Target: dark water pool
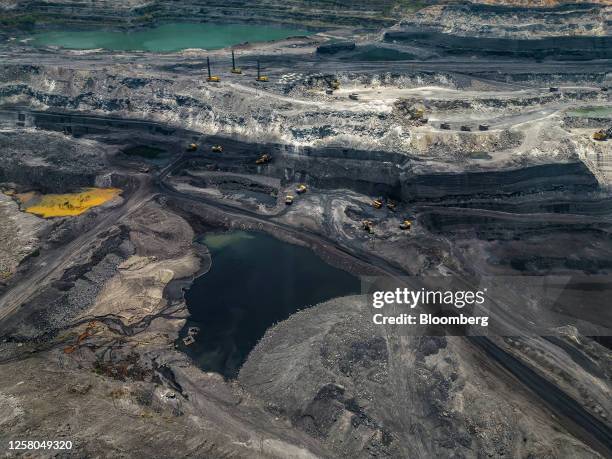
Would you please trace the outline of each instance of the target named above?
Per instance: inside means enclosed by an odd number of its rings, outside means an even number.
[[[285,319],[298,310],[337,297],[360,292],[359,279],[324,262],[309,249],[283,242],[263,233],[238,231],[224,234],[207,235],[202,241],[210,248],[212,259],[212,266],[209,272],[196,279],[186,295],[187,303],[191,316],[180,337],[186,337],[188,328],[196,326],[200,328],[193,344],[186,346],[179,340],[179,346],[204,370],[218,372],[229,378],[234,377],[251,350],[269,327],[277,322]]]

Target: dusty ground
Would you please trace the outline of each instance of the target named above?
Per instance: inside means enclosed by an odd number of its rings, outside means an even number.
[[[17,360],[6,362],[0,397],[3,408],[1,440],[18,439],[35,429],[37,437],[69,439],[75,444],[72,454],[82,456],[133,457],[135,450],[140,457],[162,457],[181,450],[180,456],[313,457],[311,453],[326,454],[304,435],[289,433],[287,426],[278,421],[216,375],[206,375],[194,369],[185,356],[174,350],[174,342],[185,317],[184,304],[168,303],[161,293],[170,280],[188,277],[197,271],[199,262],[190,246],[192,232],[186,222],[155,204],[148,204],[124,223],[130,230],[129,240],[135,252],[118,266],[116,273],[106,284],[87,313],[74,319],[76,325],[40,348],[34,343],[26,345],[4,345],[3,354],[21,355]],[[79,342],[78,335],[86,331],[88,336]]]
[[[39,245],[39,241],[38,236],[48,224],[43,220],[32,215],[22,213],[18,205],[11,197],[4,194],[0,194],[0,245],[3,249],[0,253],[0,278],[5,281],[13,274],[17,267],[25,257],[35,252]]]
[[[240,373],[241,383],[292,419],[293,423],[336,449],[344,457],[352,456],[427,457],[463,454],[469,456],[474,449],[491,457],[598,457],[597,453],[584,447],[552,425],[548,415],[534,408],[529,394],[516,389],[512,383],[496,380],[491,373],[494,369],[481,360],[482,356],[471,352],[463,339],[450,337],[417,337],[401,336],[396,329],[378,327],[371,324],[368,298],[348,297],[322,304],[297,314],[269,331],[251,355]],[[422,441],[425,431],[429,440]]]

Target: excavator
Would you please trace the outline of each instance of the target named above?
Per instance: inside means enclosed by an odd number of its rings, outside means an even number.
[[[397,204],[395,201],[389,199],[388,201],[387,199],[387,204],[386,204],[388,209],[392,211],[395,211]]]
[[[260,67],[260,62],[258,58],[257,63],[257,76],[256,81],[261,82],[268,82],[269,80],[268,76],[264,75],[261,74]]]
[[[606,131],[602,129],[597,131],[593,134],[593,139],[597,141],[604,141],[608,139],[608,136]]]
[[[286,205],[290,205],[293,204],[294,200],[294,196],[292,195],[286,195],[285,202]]]
[[[272,158],[269,154],[265,153],[266,154],[263,154],[257,159],[255,163],[258,165],[261,165],[266,164],[270,162]]]
[[[242,72],[241,68],[237,68],[235,64],[235,59],[234,50],[232,50],[232,66],[231,73],[236,74],[242,74]]]
[[[192,152],[197,150],[198,146],[196,143],[190,143],[187,148],[187,152],[188,151]]]
[[[328,76],[324,76],[323,78],[328,86],[328,90],[326,92],[329,94],[333,94],[333,91],[338,90],[340,87],[340,83],[336,78],[332,79],[332,78]]]
[[[411,230],[412,223],[410,220],[406,219],[400,224],[400,229],[405,230]]]
[[[220,145],[213,145],[212,148],[212,152],[218,153],[223,152],[223,147]]]
[[[307,190],[307,189],[306,185],[302,184],[299,184],[296,189],[296,191],[298,194],[302,194],[306,192]]]
[[[372,201],[372,206],[376,209],[381,209],[383,205],[383,200],[381,199],[376,199]]]
[[[221,81],[220,77],[211,74],[211,69],[209,57],[207,57],[207,64],[208,76],[207,81],[216,83]]]

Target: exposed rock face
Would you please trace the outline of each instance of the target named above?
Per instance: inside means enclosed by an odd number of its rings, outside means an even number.
[[[492,5],[514,7],[541,8],[554,7],[563,5],[590,4],[597,4],[608,5],[608,0],[467,0],[470,2],[476,4],[483,4]]]
[[[374,75],[358,75],[347,73],[337,75],[343,87],[357,88],[363,100],[352,104],[348,97],[349,89],[341,89],[338,96],[326,96],[322,89],[326,85],[321,78],[285,73],[279,77],[279,82],[262,93],[247,84],[231,83],[231,88],[223,85],[214,87],[202,83],[197,72],[161,73],[154,66],[137,70],[120,65],[104,70],[65,69],[52,66],[5,68],[3,76],[4,83],[0,90],[12,103],[53,110],[71,109],[138,119],[146,118],[178,127],[186,127],[207,134],[217,134],[251,140],[286,144],[299,153],[307,147],[338,147],[401,153],[457,164],[490,157],[494,164],[520,162],[537,146],[533,140],[538,137],[551,144],[546,152],[562,152],[566,160],[575,156],[564,141],[568,133],[557,129],[554,138],[546,139],[554,118],[530,126],[531,131],[525,136],[526,126],[513,129],[504,126],[484,132],[460,132],[459,124],[471,123],[475,130],[478,123],[497,118],[501,120],[511,114],[518,116],[525,110],[554,109],[575,99],[592,104],[606,103],[609,96],[598,90],[569,90],[562,96],[537,90],[505,93],[492,92],[487,95],[471,93],[473,81],[457,82],[456,76],[446,73],[419,73],[406,76],[389,73]],[[429,126],[412,126],[407,116],[396,111],[397,99],[404,94],[412,94],[404,100],[426,101],[426,115],[431,117]],[[432,119],[453,121],[453,132],[438,131],[439,122]],[[101,122],[88,130],[93,133],[106,127]],[[543,84],[534,77],[533,85]],[[89,180],[84,176],[77,180]]]
[[[97,174],[105,163],[105,153],[102,149],[96,150],[89,141],[75,141],[59,133],[49,135],[32,130],[17,132],[0,132],[0,160],[2,164],[0,171],[0,182],[11,182],[29,185],[29,190],[36,189],[44,192],[59,193],[73,190],[80,187],[93,186]]]
[[[127,2],[114,0],[86,3],[72,0],[62,1],[47,0],[43,2],[3,2],[4,9],[13,14],[34,14],[36,20],[44,24],[55,18],[78,24],[94,23],[99,24],[106,24],[112,27],[150,24],[159,20],[163,21],[182,20],[220,22],[296,23],[318,27],[335,27],[345,25],[378,26],[391,24],[394,19],[392,11],[398,2],[391,0],[379,0],[375,1],[359,0],[348,2],[330,2],[319,0],[309,2],[295,1],[283,2],[276,0],[258,1],[256,5],[245,0],[234,0],[227,2],[215,0],[193,0],[185,2],[149,1],[132,0]]]
[[[10,197],[0,192],[0,284],[5,281],[13,274],[17,267],[23,260],[27,256],[35,252],[39,245],[39,237],[44,228],[48,226],[47,222],[33,215],[21,212],[17,203]]]
[[[608,59],[612,58],[610,50],[612,43],[612,36],[572,36],[517,39],[498,38],[458,35],[407,26],[397,31],[388,31],[384,37],[385,41],[412,46],[432,46],[435,51],[442,55],[474,55],[489,58],[499,56],[506,58],[523,58],[541,60],[545,59],[562,60],[581,60]]]
[[[607,1],[594,2],[588,1],[581,4],[549,0],[534,1],[528,0],[509,1],[485,1],[474,1],[470,4],[438,5],[426,8],[416,13],[402,24],[408,24],[429,27],[442,32],[462,36],[473,36],[505,38],[540,38],[550,36],[602,36],[610,34],[610,23],[612,15],[612,8]],[[540,9],[533,6],[554,7]]]

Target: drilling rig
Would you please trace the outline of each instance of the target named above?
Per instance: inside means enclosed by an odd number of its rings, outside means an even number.
[[[207,81],[210,82],[220,82],[220,77],[211,74],[211,69],[209,57],[207,57],[207,64],[208,76]]]
[[[242,72],[241,68],[237,68],[235,64],[235,56],[233,48],[232,51],[232,66],[231,73],[236,74],[242,74]]]
[[[261,74],[260,63],[259,58],[257,61],[257,76],[256,81],[263,82],[268,82],[269,80],[268,76],[264,75]]]

